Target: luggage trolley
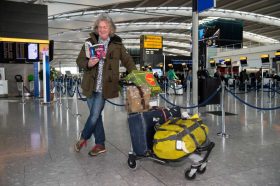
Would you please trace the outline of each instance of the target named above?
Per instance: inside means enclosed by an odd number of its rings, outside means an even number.
[[[129,127],[131,138],[131,150],[128,155],[128,159],[127,161],[129,168],[135,170],[138,166],[138,161],[144,158],[146,158],[162,164],[172,163],[182,161],[188,158],[193,162],[190,167],[186,169],[184,173],[186,179],[191,180],[196,177],[196,173],[203,174],[206,170],[208,158],[211,152],[215,145],[215,143],[210,141],[208,137],[204,144],[197,148],[193,153],[179,159],[173,160],[163,159],[159,158],[154,154],[152,150],[153,144],[153,137],[155,133],[155,126],[163,124],[166,120],[162,118],[169,118],[173,116],[176,117],[181,117],[180,111],[178,112],[179,107],[175,107],[170,109],[159,109],[141,113],[133,113],[129,114],[128,119]]]

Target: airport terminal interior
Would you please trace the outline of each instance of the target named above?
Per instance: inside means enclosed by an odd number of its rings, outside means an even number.
[[[280,180],[280,111],[280,0],[245,0],[218,0],[197,1],[200,13],[192,13],[193,2],[180,0],[107,0],[103,1],[93,0],[11,0],[0,2],[0,159],[0,186],[96,186],[130,186],[134,185],[163,186],[280,186]],[[161,88],[161,93],[156,93],[148,100],[150,108],[145,108],[146,98],[131,99],[128,89],[132,87],[124,81],[127,76],[126,68],[119,66],[119,97],[106,100],[102,116],[106,138],[106,152],[92,157],[87,154],[95,144],[95,138],[91,137],[86,146],[79,152],[74,151],[74,146],[79,138],[89,115],[89,109],[81,86],[84,70],[77,67],[76,58],[93,28],[96,20],[101,13],[109,14],[116,26],[116,34],[122,38],[123,43],[139,70],[145,74],[154,74],[154,85]],[[161,158],[155,147],[163,141],[148,138],[153,144],[140,156],[135,143],[144,144],[150,133],[139,134],[149,127],[145,113],[160,112],[162,119],[152,115],[150,123],[157,122],[149,129],[157,133],[166,130],[161,128],[162,120],[167,121],[166,112],[179,111],[181,120],[176,119],[171,113],[168,122],[190,122],[194,124],[186,129],[180,125],[196,149],[191,150],[183,138],[176,141],[172,147],[165,145],[163,151],[169,148],[176,152],[184,153],[184,157],[171,159]],[[208,128],[208,138],[199,144],[196,131],[200,130],[201,134],[205,138],[207,132],[205,124]],[[173,69],[178,78],[175,82],[166,76]],[[194,14],[198,15],[197,28],[193,28]],[[131,106],[136,102],[142,107],[139,111]],[[187,118],[197,115],[201,120]],[[132,120],[136,115],[145,119]],[[201,4],[206,4],[205,10],[201,10]],[[197,31],[194,37],[193,30]],[[192,57],[197,55],[198,60]],[[125,105],[130,101],[131,105]]]

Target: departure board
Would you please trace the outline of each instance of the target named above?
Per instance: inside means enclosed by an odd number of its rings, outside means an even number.
[[[16,59],[25,59],[26,57],[25,52],[26,44],[24,43],[15,43],[16,55]]]
[[[53,50],[53,45],[49,44],[22,42],[11,42],[4,41],[0,42],[0,63],[28,63],[33,62],[42,61],[42,56],[38,55],[43,51],[48,51],[50,57],[52,60]]]
[[[15,62],[20,63],[25,63],[26,55],[26,43],[14,42],[0,42],[0,62],[3,63],[11,63]]]
[[[3,57],[4,61],[10,60],[14,60],[15,58],[14,53],[15,55],[13,47],[14,43],[10,42],[3,42]]]

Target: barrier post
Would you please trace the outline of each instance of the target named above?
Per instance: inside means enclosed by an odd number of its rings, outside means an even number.
[[[43,100],[43,104],[49,104],[50,102],[50,68],[49,61],[49,57],[44,51],[43,56],[43,98],[44,96]]]
[[[264,105],[264,100],[262,99],[264,99],[263,95],[264,97],[263,92],[264,79],[263,74],[263,68],[261,72],[262,73],[262,77],[261,86],[261,106],[263,109]]]
[[[221,82],[222,88],[221,98],[221,102],[222,118],[222,131],[216,134],[219,136],[226,138],[230,137],[228,136],[230,135],[226,134],[225,129],[225,117],[224,102],[224,93],[225,85],[224,81]]]
[[[27,103],[25,102],[24,91],[24,82],[21,82],[21,90],[22,98],[20,103],[23,104]]]
[[[187,80],[187,107],[191,106],[190,105],[190,80]],[[189,108],[188,110],[187,108],[187,112],[190,112]]]
[[[81,115],[80,113],[79,115],[78,106],[78,80],[76,80],[76,86],[75,91],[76,97],[75,104],[76,110],[75,108],[76,112],[74,115],[76,117],[82,116]]]
[[[61,95],[62,91],[62,87],[61,78],[59,81],[59,85],[58,83],[59,87],[59,105],[62,105],[62,99]]]
[[[53,102],[57,102],[56,89],[56,85],[55,81],[56,83],[55,78],[52,83],[53,89],[52,87],[51,94],[53,94]]]
[[[248,128],[247,113],[247,106],[245,103],[244,108],[244,124],[246,128],[244,129],[247,130]],[[247,99],[248,95],[247,90],[246,88],[245,95],[245,102],[247,102],[247,101],[248,97]],[[247,89],[247,85],[246,83],[246,87]]]
[[[235,78],[234,83],[234,93],[236,93],[237,84],[237,80]]]
[[[269,83],[269,99],[268,103],[271,105],[272,101],[272,90],[273,92],[272,87],[272,81],[270,78]],[[271,112],[270,111],[270,113],[271,113]]]
[[[258,86],[258,82],[256,78],[255,83],[255,89],[256,95],[255,96],[257,101],[258,92],[257,94],[258,88],[257,84]]]
[[[66,109],[69,110],[70,108],[69,109],[68,95],[68,85],[67,81],[69,80],[65,79],[67,80],[64,80],[64,84],[66,89]]]
[[[61,97],[62,95],[62,86],[61,79],[64,79],[62,78],[63,76],[62,75],[61,62],[60,60],[59,62],[59,69],[61,78],[59,81],[59,90],[60,88],[59,93],[59,98],[60,96],[59,101],[60,99],[59,104],[60,105],[62,105]]]
[[[275,98],[279,97],[277,95],[277,91],[276,93],[277,89],[277,81],[278,80],[274,79],[274,98]]]
[[[36,62],[33,64],[34,76],[34,96],[35,98],[39,98],[40,96],[40,83],[39,76],[40,62]]]
[[[245,80],[245,94],[247,94],[247,80]]]
[[[269,96],[271,99],[272,95],[272,80],[269,80],[269,94],[270,92]]]
[[[164,83],[165,91],[165,96],[167,93],[167,79],[165,77]]]

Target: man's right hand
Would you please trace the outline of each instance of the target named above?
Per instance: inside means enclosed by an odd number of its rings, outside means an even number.
[[[94,57],[95,58],[90,58],[88,63],[88,67],[92,67],[96,65],[99,61],[99,59]]]

